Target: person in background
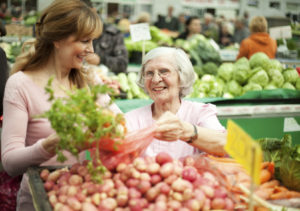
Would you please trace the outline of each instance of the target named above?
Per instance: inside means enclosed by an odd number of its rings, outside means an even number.
[[[130,24],[131,24],[129,20],[126,18],[122,18],[118,23],[118,28],[123,34],[124,38],[129,37],[130,35]]]
[[[219,43],[222,47],[226,47],[233,44],[234,43],[233,38],[233,27],[231,23],[229,22],[224,22],[222,23],[221,24],[221,28],[219,38]]]
[[[148,23],[150,26],[151,19],[150,14],[147,12],[141,12],[138,17],[136,21],[136,24],[141,23]]]
[[[55,0],[43,11],[36,25],[36,39],[29,40],[23,45],[28,49],[18,56],[6,84],[3,105],[3,124],[1,142],[1,156],[4,169],[10,176],[23,175],[23,177],[17,199],[17,211],[33,211],[35,210],[28,184],[27,168],[34,165],[45,166],[71,165],[79,161],[68,152],[62,152],[68,159],[62,163],[58,162],[55,153],[56,146],[60,139],[51,126],[50,122],[46,119],[36,117],[47,111],[51,106],[51,102],[48,101],[49,95],[45,93],[44,87],[46,86],[50,78],[53,78],[52,86],[55,97],[62,97],[66,96],[65,90],[72,91],[74,87],[81,88],[88,87],[88,79],[89,73],[83,69],[83,62],[86,56],[94,52],[92,42],[94,38],[98,37],[101,32],[102,25],[101,21],[96,13],[92,11],[90,7],[78,0]],[[106,95],[97,101],[106,104],[110,97]],[[121,112],[115,104],[109,108],[114,112]],[[81,162],[85,157],[85,151],[82,151],[79,156]]]
[[[173,6],[169,6],[168,9],[167,16],[158,15],[158,20],[155,25],[156,26],[159,28],[163,29],[167,29],[171,31],[178,31],[179,27],[179,23],[177,18],[173,16],[174,7]]]
[[[209,38],[215,39],[213,40],[216,42],[218,42],[219,38],[219,30],[218,26],[215,22],[214,20],[214,16],[212,14],[208,13],[204,14],[204,22],[202,24],[202,34]]]
[[[233,38],[234,42],[240,44],[242,40],[248,37],[250,33],[248,28],[246,20],[242,18],[237,18],[235,21],[235,27],[234,34]]]
[[[237,59],[242,58],[240,57],[245,57],[249,59],[252,55],[258,52],[263,52],[271,58],[275,58],[276,53],[277,49],[277,45],[276,40],[272,39],[267,32],[268,28],[267,22],[264,16],[256,16],[251,19],[249,26],[250,30],[250,36],[242,41],[240,46],[239,53],[237,57]]]
[[[7,59],[5,51],[1,48],[0,49],[0,83],[0,117],[2,117],[3,113],[3,103],[4,91],[5,85],[9,75],[9,67],[7,61]],[[1,119],[0,122],[2,122]],[[1,128],[1,123],[0,126]]]
[[[180,34],[184,32],[185,31],[186,17],[184,13],[180,13],[182,14],[179,14],[178,19],[178,33]]]
[[[186,22],[186,27],[184,32],[178,35],[179,36],[175,39],[188,39],[192,37],[192,36],[196,34],[200,34],[201,32],[201,21],[199,17],[197,16],[192,16],[188,18]]]
[[[215,105],[193,102],[182,99],[192,91],[192,87],[196,76],[191,62],[187,54],[181,49],[169,47],[158,47],[148,52],[145,57],[142,63],[142,67],[138,77],[138,85],[143,88],[154,102],[150,105],[132,110],[125,114],[126,125],[129,132],[149,127],[156,124],[155,138],[146,149],[143,155],[150,156],[154,156],[160,152],[165,151],[169,153],[175,159],[198,153],[202,151],[221,156],[226,154],[224,148],[226,141],[226,130],[220,123],[216,115],[217,111]]]

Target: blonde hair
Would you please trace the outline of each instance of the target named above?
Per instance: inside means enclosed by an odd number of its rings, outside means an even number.
[[[102,24],[100,19],[96,13],[91,10],[85,3],[78,0],[55,0],[51,5],[44,10],[36,24],[36,39],[27,41],[23,45],[21,54],[17,58],[12,70],[12,74],[19,71],[34,70],[39,69],[48,62],[54,51],[54,42],[65,39],[72,35],[78,40],[88,37],[96,38],[102,33]],[[79,88],[85,86],[83,71],[76,69],[72,69],[69,76],[71,82],[75,84]]]
[[[250,22],[249,27],[251,33],[263,32],[267,32],[268,27],[267,20],[266,21],[265,17],[261,16],[256,16],[252,18]]]

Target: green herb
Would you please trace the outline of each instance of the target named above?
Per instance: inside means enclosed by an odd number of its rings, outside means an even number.
[[[41,116],[47,118],[48,118],[52,127],[60,137],[60,140],[56,148],[57,160],[63,163],[66,159],[62,152],[64,150],[68,151],[78,158],[78,156],[81,150],[86,149],[92,146],[96,147],[96,159],[89,164],[90,173],[96,177],[98,173],[103,173],[105,168],[101,163],[99,151],[99,142],[101,142],[101,138],[108,138],[112,139],[117,138],[123,138],[124,134],[124,118],[122,114],[115,114],[108,109],[108,106],[113,102],[113,97],[109,104],[105,107],[101,107],[97,102],[99,94],[108,94],[114,97],[114,93],[113,89],[109,88],[105,85],[99,85],[87,88],[69,90],[65,90],[67,96],[62,98],[55,98],[53,89],[51,87],[52,79],[50,79],[45,89],[50,96],[48,100],[52,102],[52,107]]]

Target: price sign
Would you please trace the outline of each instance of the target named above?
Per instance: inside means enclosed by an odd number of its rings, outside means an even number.
[[[228,133],[227,138],[227,142],[225,146],[225,149],[230,156],[231,156],[244,167],[249,174],[252,178],[254,182],[259,185],[260,183],[260,174],[262,158],[262,152],[259,144],[255,141],[244,131],[236,124],[232,121],[228,119],[227,128]]]
[[[273,27],[269,29],[270,35],[273,39],[281,39],[290,38],[292,37],[292,33],[291,28],[290,26],[282,26],[280,27]]]
[[[136,24],[130,25],[130,33],[132,41],[137,42],[135,41],[147,40],[151,40],[150,30],[149,28],[149,24],[147,23],[142,23],[140,24]]]

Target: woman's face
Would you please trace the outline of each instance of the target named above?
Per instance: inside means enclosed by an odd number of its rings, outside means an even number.
[[[167,56],[161,56],[151,60],[146,63],[143,74],[145,87],[150,97],[154,102],[159,103],[163,103],[172,102],[172,100],[180,98],[179,97],[180,85],[178,71],[177,73],[176,67],[173,63],[171,58]]]
[[[57,57],[61,62],[60,63],[65,67],[69,69],[70,69],[74,68],[79,69],[82,67],[84,59],[89,54],[94,52],[92,42],[92,38],[85,38],[78,40],[75,39],[75,36],[71,36],[65,39],[54,43],[56,49]]]
[[[201,23],[200,19],[193,19],[188,26],[189,31],[192,35],[193,34],[201,33]]]

